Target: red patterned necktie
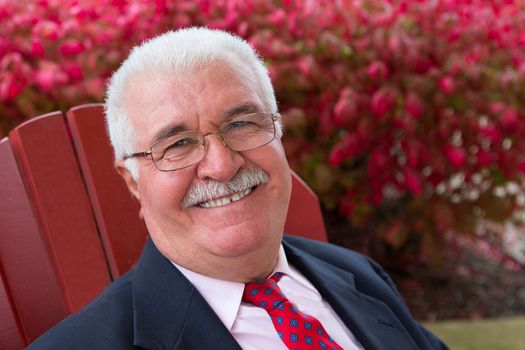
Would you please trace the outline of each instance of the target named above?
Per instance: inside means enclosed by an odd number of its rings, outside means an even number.
[[[281,339],[290,350],[316,349],[331,350],[343,350],[327,333],[321,323],[316,319],[303,313],[284,296],[277,284],[283,274],[275,273],[270,279],[258,281],[246,284],[243,295],[243,301],[253,304],[255,306],[263,308],[268,312],[277,331]]]

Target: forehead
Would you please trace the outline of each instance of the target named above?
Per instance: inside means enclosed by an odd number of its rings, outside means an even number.
[[[195,70],[190,73],[178,74],[149,74],[145,73],[135,76],[129,83],[125,95],[125,108],[136,132],[138,143],[154,141],[155,137],[165,129],[176,127],[180,129],[199,129],[216,127],[230,117],[236,115],[235,111],[264,111],[263,100],[258,91],[255,76],[252,72],[246,70],[242,71],[234,70],[227,65],[221,64],[213,64]]]

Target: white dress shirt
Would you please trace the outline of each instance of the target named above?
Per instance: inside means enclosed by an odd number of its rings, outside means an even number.
[[[193,272],[172,262],[194,286],[204,298],[235,339],[244,350],[277,349],[288,350],[279,337],[268,314],[264,309],[242,302],[244,287],[243,283],[234,282],[216,279]],[[303,312],[318,319],[330,336],[345,350],[364,349],[352,333],[344,324],[328,303],[324,301],[317,290],[298,270],[288,264],[284,249],[281,245],[277,263],[272,274],[276,272],[284,273],[278,284],[285,296]]]

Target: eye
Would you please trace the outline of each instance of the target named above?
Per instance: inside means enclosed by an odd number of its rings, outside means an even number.
[[[223,129],[223,133],[243,132],[256,129],[260,126],[257,122],[250,120],[234,120],[226,125]]]
[[[170,142],[164,147],[162,155],[159,159],[163,159],[173,161],[177,159],[180,159],[186,156],[194,150],[199,144],[198,138],[187,137],[183,137],[174,140]]]
[[[242,120],[237,120],[239,121],[234,121],[228,124],[227,128],[238,128],[248,126],[256,125],[254,122],[250,121]]]
[[[196,139],[190,138],[184,138],[174,142],[166,147],[165,151],[169,151],[171,149],[183,148],[188,146],[197,144],[198,141]]]

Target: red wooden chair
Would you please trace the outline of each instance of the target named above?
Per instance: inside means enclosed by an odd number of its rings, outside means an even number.
[[[113,167],[113,153],[106,133],[102,105],[85,105],[71,109],[65,118],[61,113],[52,113],[33,119],[10,132],[9,137],[0,141],[0,269],[1,275],[0,298],[0,350],[20,349],[53,325],[91,300],[113,279],[128,271],[138,259],[147,235],[145,226],[138,216],[139,208]],[[293,173],[292,196],[284,232],[326,241],[326,234],[317,196]]]

